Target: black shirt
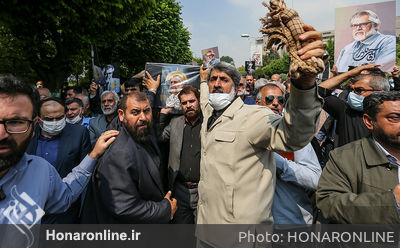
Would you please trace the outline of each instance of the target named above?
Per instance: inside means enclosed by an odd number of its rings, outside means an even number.
[[[180,167],[178,175],[178,180],[185,182],[198,182],[200,178],[200,167],[201,149],[200,132],[201,128],[202,118],[198,118],[200,119],[193,125],[186,120],[183,135],[182,149],[181,152]]]
[[[334,118],[337,122],[336,131],[337,137],[335,137],[335,148],[339,147],[356,140],[369,136],[370,132],[365,125],[363,121],[363,112],[352,109],[347,103],[347,102],[335,96],[328,94],[333,91],[330,91],[318,86],[319,94],[324,97],[324,102],[323,109]],[[348,92],[344,92],[345,94]]]

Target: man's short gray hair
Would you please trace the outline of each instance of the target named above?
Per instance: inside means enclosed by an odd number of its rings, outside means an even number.
[[[273,82],[269,82],[264,85],[260,88],[259,89],[256,96],[256,101],[259,101],[260,103],[261,99],[262,93],[261,93],[263,88],[268,87],[275,87],[279,89],[282,93],[283,97],[285,94],[285,92],[280,88],[278,84],[281,84],[275,81]],[[286,87],[283,85],[282,85],[282,86]]]
[[[88,105],[90,102],[89,97],[86,95],[81,93],[79,94],[78,94],[74,97],[77,98],[78,96],[82,96],[83,102],[84,105]]]
[[[388,80],[384,75],[384,73],[378,73],[380,72],[376,73],[361,74],[353,78],[352,77],[352,82],[356,82],[363,79],[368,77],[369,79],[369,86],[375,90],[379,90],[388,91],[390,90],[390,85]]]
[[[101,100],[102,100],[104,95],[109,94],[113,94],[114,96],[115,102],[118,102],[119,101],[119,97],[117,93],[113,91],[104,91],[101,95]]]
[[[351,18],[350,22],[353,24],[354,19],[365,15],[368,15],[368,19],[375,24],[376,29],[378,29],[381,22],[378,16],[373,11],[369,10],[362,10],[364,11],[359,11],[354,14]]]
[[[224,62],[218,62],[209,70],[207,81],[211,80],[210,79],[210,76],[213,70],[217,70],[223,72],[225,72],[231,78],[234,83],[235,87],[239,85],[241,76],[239,72],[236,68],[236,67],[228,63]]]

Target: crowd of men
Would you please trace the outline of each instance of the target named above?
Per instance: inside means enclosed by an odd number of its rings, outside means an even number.
[[[399,182],[400,140],[400,83],[397,66],[392,72],[392,86],[385,73],[375,64],[363,65],[316,84],[316,75],[301,73],[298,79],[282,80],[279,74],[255,80],[253,75],[242,76],[234,66],[220,61],[206,69],[200,68],[200,88],[187,85],[173,92],[180,106],[172,111],[173,106],[161,109],[154,105],[161,77],[153,78],[148,74],[125,81],[120,95],[112,91],[101,91],[93,81],[87,91],[74,86],[65,90],[65,99],[51,97],[42,82],[37,89],[11,76],[0,76],[0,223],[15,223],[27,221],[25,216],[17,216],[21,212],[10,208],[10,203],[18,194],[30,198],[27,211],[42,210],[40,217],[30,223],[103,223],[247,224],[376,223],[400,223],[400,186]],[[321,39],[321,33],[306,25],[306,32],[301,37],[306,45],[297,53],[305,60],[311,57],[322,57],[325,53]],[[8,216],[9,211],[15,211],[13,217]]]

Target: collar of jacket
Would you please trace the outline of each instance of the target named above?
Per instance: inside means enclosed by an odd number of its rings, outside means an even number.
[[[382,166],[386,166],[390,163],[386,156],[381,152],[374,142],[374,141],[370,135],[369,137],[363,138],[361,141],[363,152],[367,167]]]
[[[222,115],[226,117],[232,118],[235,112],[239,110],[244,104],[244,103],[240,97],[237,97],[229,107],[224,111]]]

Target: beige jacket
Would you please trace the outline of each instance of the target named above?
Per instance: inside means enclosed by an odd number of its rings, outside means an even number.
[[[211,116],[213,109],[208,102],[209,90],[207,83],[202,82],[201,87],[201,97],[200,101],[204,119],[201,132],[202,151],[199,190],[198,215],[197,224],[221,224],[225,223],[244,224],[273,223],[271,212],[275,183],[275,163],[273,151],[292,151],[300,149],[310,142],[316,130],[321,109],[322,100],[318,97],[316,87],[309,90],[300,90],[292,87],[289,101],[286,106],[286,110],[283,118],[273,113],[269,108],[255,105],[245,105],[241,99],[237,98],[212,125],[207,132],[207,120]]]

